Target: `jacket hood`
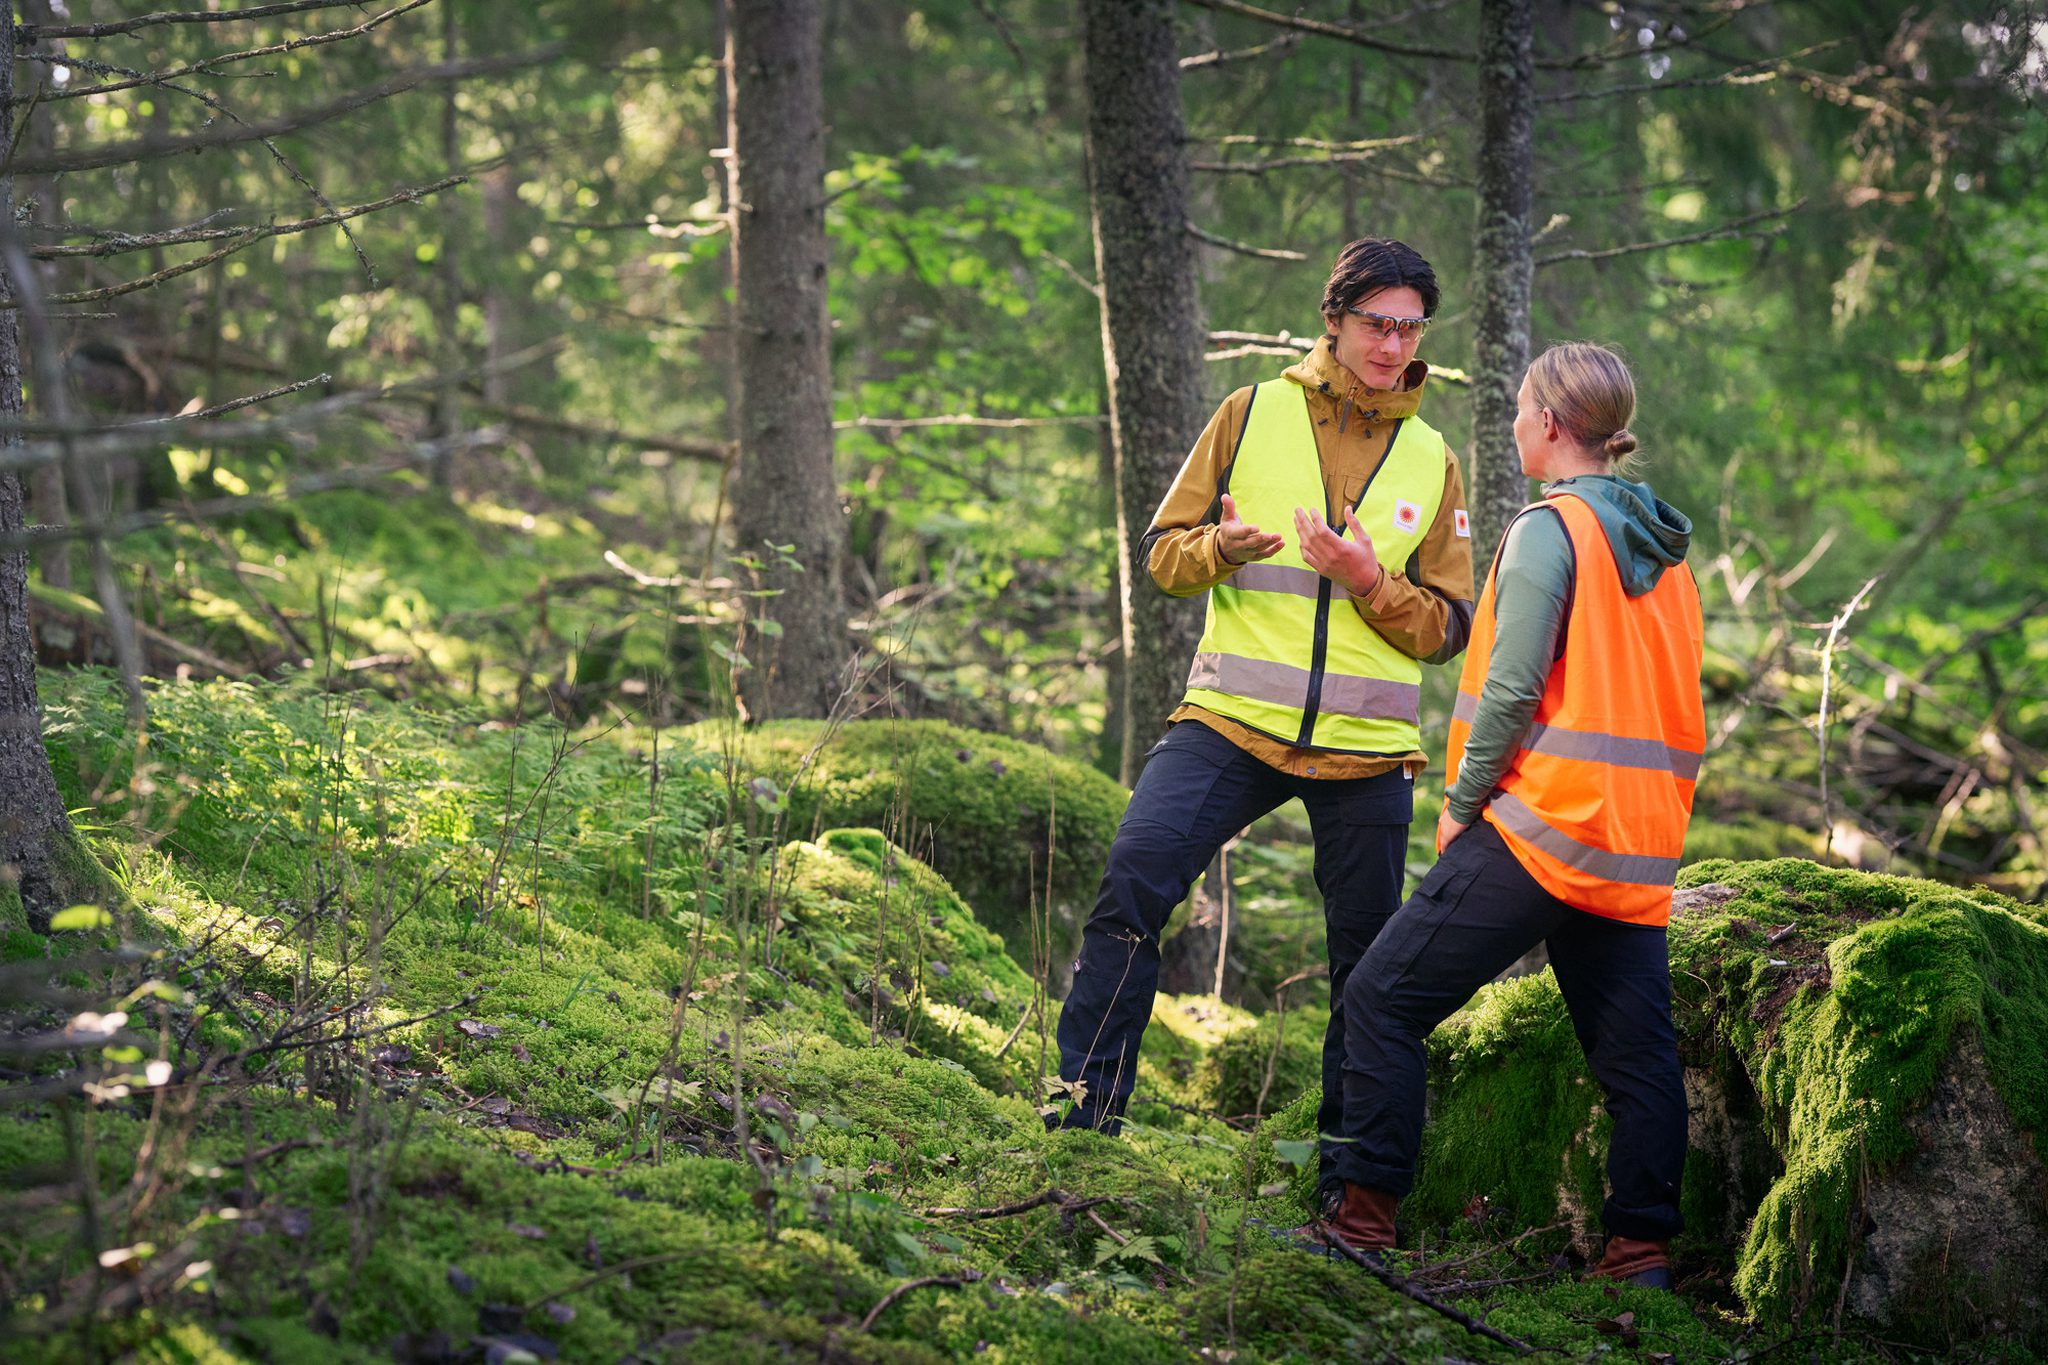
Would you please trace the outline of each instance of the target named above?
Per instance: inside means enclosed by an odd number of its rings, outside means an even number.
[[[1631,482],[1614,475],[1582,475],[1558,481],[1545,489],[1546,496],[1567,491],[1583,499],[1596,513],[1629,597],[1641,596],[1656,586],[1666,570],[1685,561],[1693,529],[1690,519],[1656,496],[1648,483]]]
[[[1282,376],[1314,394],[1326,395],[1333,404],[1346,402],[1368,412],[1368,420],[1389,420],[1413,416],[1418,409],[1430,367],[1419,359],[1410,362],[1397,389],[1373,389],[1336,359],[1330,337],[1326,333],[1303,359],[1285,370]]]

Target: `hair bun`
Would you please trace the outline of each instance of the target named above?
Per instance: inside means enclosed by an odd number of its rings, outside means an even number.
[[[1619,459],[1631,454],[1638,449],[1638,441],[1634,434],[1625,427],[1611,434],[1604,443],[1604,448],[1609,457]]]

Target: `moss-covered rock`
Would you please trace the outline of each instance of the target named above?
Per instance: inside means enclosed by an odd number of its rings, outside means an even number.
[[[1987,1329],[2048,1341],[2048,1203],[2038,1142],[2048,1121],[2048,930],[2038,910],[1989,894],[1784,860],[1758,864],[1709,863],[1687,870],[1671,927],[1675,1006],[1694,1113],[1684,1198],[1695,1248],[1733,1238],[1732,1285],[1754,1312],[1788,1320],[1846,1305],[1893,1330],[1935,1340]],[[1431,1038],[1433,1105],[1411,1217],[1448,1221],[1480,1198],[1532,1225],[1564,1218],[1592,1251],[1609,1124],[1549,971],[1486,988]]]
[[[1093,897],[1129,792],[1085,764],[1059,758],[1037,746],[933,721],[875,720],[832,726],[820,721],[780,721],[747,730],[708,721],[683,732],[689,742],[730,755],[744,781],[765,777],[787,801],[786,832],[799,839],[833,827],[874,827],[931,865],[1001,934],[1021,962],[1033,959],[1032,922],[1051,905],[1057,946],[1052,955],[1063,958]]]

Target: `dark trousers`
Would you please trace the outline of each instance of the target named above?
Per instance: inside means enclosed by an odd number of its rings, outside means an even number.
[[[1323,1048],[1324,1095],[1318,1131],[1335,1133],[1342,1103],[1343,991],[1352,970],[1400,902],[1414,783],[1399,769],[1370,778],[1336,780],[1289,776],[1263,763],[1199,722],[1180,722],[1150,752],[1116,837],[1058,1026],[1061,1078],[1086,1082],[1086,1098],[1055,1124],[1117,1131],[1133,1085],[1141,1036],[1151,1015],[1159,971],[1159,940],[1170,915],[1224,842],[1260,816],[1296,796],[1306,805],[1313,835],[1315,880],[1323,895],[1332,1005]],[[1324,1173],[1334,1183],[1333,1144],[1325,1144]]]
[[[1573,1026],[1614,1120],[1603,1221],[1609,1234],[1663,1241],[1680,1229],[1679,1191],[1687,1143],[1687,1111],[1673,1023],[1665,928],[1628,924],[1574,909],[1549,894],[1524,870],[1492,825],[1481,819],[1453,843],[1374,943],[1345,988],[1344,1103],[1337,1169],[1342,1179],[1402,1196],[1412,1188],[1424,1116],[1427,1035],[1476,991],[1538,942],[1544,942]],[[1513,1115],[1502,1115],[1502,1141],[1513,1141]]]

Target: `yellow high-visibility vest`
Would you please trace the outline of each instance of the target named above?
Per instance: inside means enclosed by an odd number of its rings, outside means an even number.
[[[1292,531],[1294,508],[1321,508],[1339,534],[1348,535],[1341,509],[1328,508],[1319,454],[1303,391],[1291,381],[1280,378],[1257,385],[1227,480],[1241,519],[1268,531],[1284,528],[1287,545],[1272,558],[1247,564],[1209,591],[1205,628],[1194,659],[1185,699],[1285,743],[1338,752],[1394,755],[1418,751],[1421,665],[1364,622],[1344,589],[1306,565]],[[1440,434],[1416,417],[1396,421],[1387,452],[1353,510],[1390,573],[1407,564],[1434,522],[1443,497],[1445,444]]]

